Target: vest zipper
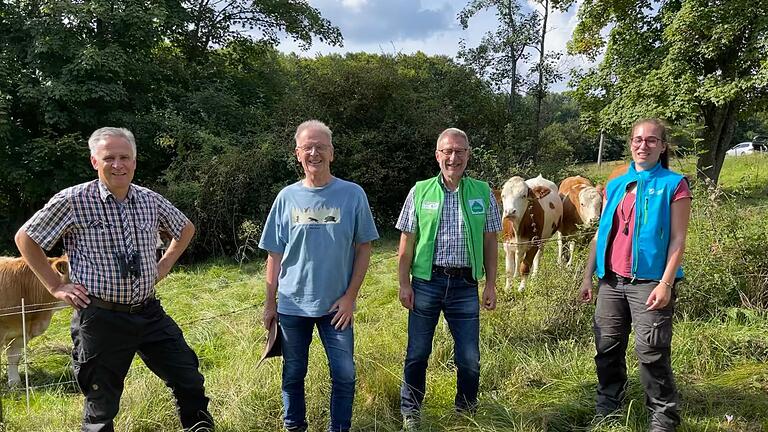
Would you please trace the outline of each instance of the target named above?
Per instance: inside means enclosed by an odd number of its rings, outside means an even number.
[[[647,199],[642,192],[645,185],[642,178],[638,178],[636,189],[636,200],[645,199],[645,202],[643,207],[636,205],[636,209],[634,229],[632,240],[632,254],[631,258],[632,266],[632,281],[636,280],[637,262],[636,257],[639,253],[639,247],[638,240],[639,236],[640,220],[646,217],[647,211]]]

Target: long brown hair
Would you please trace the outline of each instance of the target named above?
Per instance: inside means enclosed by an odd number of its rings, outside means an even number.
[[[663,168],[668,169],[669,167],[669,154],[670,148],[668,127],[666,123],[660,119],[656,118],[644,118],[634,122],[631,128],[628,140],[628,143],[631,147],[632,136],[636,127],[643,124],[651,124],[657,127],[661,133],[661,137],[659,137],[666,145],[665,151],[660,154],[659,160],[661,163]]]

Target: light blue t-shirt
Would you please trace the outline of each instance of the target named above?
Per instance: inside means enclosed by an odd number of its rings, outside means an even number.
[[[282,314],[311,317],[318,317],[327,315],[332,304],[346,293],[353,269],[355,244],[368,242],[378,239],[378,234],[365,193],[359,185],[334,177],[326,186],[316,188],[305,187],[301,181],[286,187],[277,195],[266,222],[259,245],[261,249],[282,254],[281,268],[278,281],[278,312]]]

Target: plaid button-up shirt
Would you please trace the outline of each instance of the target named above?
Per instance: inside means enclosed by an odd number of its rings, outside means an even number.
[[[465,241],[464,225],[459,206],[459,191],[449,191],[443,183],[442,175],[439,181],[445,194],[440,222],[435,243],[434,265],[453,268],[460,267],[471,267],[468,247]],[[415,185],[408,194],[395,227],[402,232],[415,233],[417,223],[413,201]],[[484,229],[484,232],[501,232],[501,221],[497,203],[491,191]]]
[[[114,303],[137,304],[154,295],[154,287],[157,276],[156,251],[158,231],[168,232],[175,240],[179,238],[182,230],[189,221],[184,214],[158,193],[132,184],[124,201],[120,203],[98,179],[65,189],[53,196],[49,202],[26,222],[22,229],[43,249],[50,250],[61,237],[70,262],[70,278],[73,283],[82,284],[91,295]],[[131,236],[133,246],[140,258],[140,276],[132,274],[121,276],[117,254],[127,254],[125,234]],[[125,206],[122,218],[120,206]],[[126,220],[129,227],[124,230]]]

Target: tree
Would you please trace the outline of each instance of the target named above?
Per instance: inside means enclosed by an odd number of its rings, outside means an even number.
[[[471,0],[459,14],[459,20],[462,28],[467,29],[469,25],[469,20],[480,11],[488,9],[495,9],[499,22],[498,28],[493,32],[487,32],[483,37],[479,45],[474,48],[467,48],[465,42],[461,41],[458,57],[473,68],[479,76],[489,79],[497,89],[509,88],[509,112],[514,111],[517,93],[521,79],[518,73],[518,62],[527,60],[530,55],[525,50],[537,42],[537,29],[539,20],[535,12],[527,14],[523,14],[517,0]]]
[[[530,73],[537,76],[536,84],[532,86],[536,99],[536,108],[535,121],[537,134],[542,130],[542,103],[547,94],[547,90],[549,85],[562,79],[562,75],[557,68],[556,63],[561,57],[561,53],[557,52],[546,52],[545,47],[546,37],[549,29],[547,28],[550,10],[554,8],[558,10],[565,11],[570,7],[574,0],[537,0],[543,10],[540,14],[540,26],[538,36],[538,45],[533,45],[539,55],[539,59],[535,66],[531,69]]]
[[[12,233],[57,190],[94,177],[87,160],[86,138],[95,128],[107,125],[125,126],[134,131],[139,145],[138,158],[141,167],[135,180],[140,184],[162,189],[163,173],[179,159],[193,155],[235,155],[244,141],[269,128],[269,106],[279,100],[285,87],[272,45],[282,33],[310,45],[313,35],[330,43],[341,43],[341,33],[303,0],[208,1],[160,0],[0,0],[0,235],[0,252],[12,246]]]
[[[631,122],[640,117],[654,116],[692,125],[698,130],[701,146],[697,164],[698,177],[717,183],[726,150],[730,147],[738,118],[762,109],[768,102],[768,0],[684,0],[664,1],[586,0],[579,11],[579,21],[569,46],[571,52],[584,54],[593,60],[602,52],[604,56],[598,67],[577,77],[578,89],[575,93],[585,111],[593,111],[588,116],[609,129],[626,129]],[[611,28],[607,39],[601,34],[606,27]]]
[[[223,46],[235,39],[247,39],[256,38],[277,45],[283,32],[298,41],[304,49],[311,46],[313,36],[331,45],[342,45],[342,36],[340,30],[321,16],[320,12],[305,0],[182,0],[182,5],[187,14],[188,19],[182,33],[182,38],[191,54],[198,55],[205,52],[213,46]]]

